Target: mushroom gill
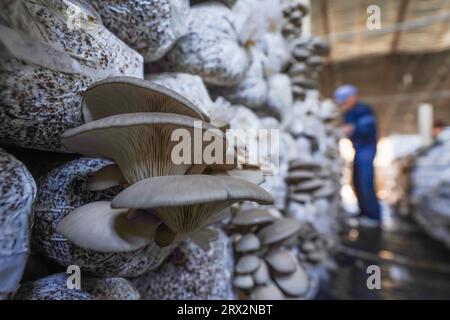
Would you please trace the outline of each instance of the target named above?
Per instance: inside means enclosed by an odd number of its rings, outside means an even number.
[[[239,201],[255,201],[261,204],[269,204],[273,202],[271,195],[262,188],[243,179],[225,176],[193,175],[180,176],[174,175],[149,178],[136,183],[119,193],[111,202],[111,207],[117,209],[129,208],[133,209],[150,210],[155,213],[168,228],[163,230],[157,229],[155,235],[155,241],[162,246],[172,243],[161,243],[158,238],[168,234],[173,234],[174,238],[190,237],[194,232],[198,232],[204,228],[221,220],[226,214],[224,209]]]
[[[77,208],[64,217],[58,224],[56,230],[65,237],[81,248],[93,250],[99,252],[123,252],[136,250],[146,245],[152,241],[157,228],[161,223],[157,217],[147,213],[137,220],[136,216],[130,218],[128,214],[128,209],[111,209],[109,201],[95,201]]]
[[[120,76],[122,77],[110,77],[97,82],[88,87],[83,97],[83,114],[85,122],[89,122],[117,114],[143,112],[158,112],[178,114],[188,116],[205,121],[209,120],[208,116],[203,113],[198,107],[178,93],[162,85],[150,81],[132,77]]]
[[[69,150],[91,157],[101,157],[114,160],[128,183],[131,184],[149,177],[168,175],[183,175],[193,166],[204,166],[203,151],[211,145],[199,140],[205,130],[218,141],[225,141],[220,147],[227,148],[224,134],[218,134],[218,129],[207,123],[201,121],[201,126],[198,125],[199,120],[187,116],[165,113],[132,113],[115,115],[97,120],[66,131],[63,135],[62,144]],[[186,149],[190,148],[190,156],[187,160],[184,154],[178,163],[172,159],[172,149],[179,144],[187,145]],[[185,129],[186,136],[172,138],[172,134],[177,129]],[[201,160],[196,162],[195,156],[200,152]],[[218,161],[226,162],[223,158]],[[221,154],[225,154],[223,148]]]

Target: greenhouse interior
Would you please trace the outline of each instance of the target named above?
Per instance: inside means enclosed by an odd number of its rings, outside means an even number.
[[[1,0],[0,9],[0,300],[100,300],[437,300],[450,298],[450,0]]]

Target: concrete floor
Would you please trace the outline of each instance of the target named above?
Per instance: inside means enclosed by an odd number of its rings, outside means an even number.
[[[339,249],[336,258],[338,265],[338,269],[332,273],[328,282],[323,284],[318,297],[320,299],[450,299],[450,250],[429,237],[416,225],[410,220],[393,215],[381,229],[359,228],[348,227],[342,234],[342,244]],[[369,275],[366,268],[371,265],[376,265],[380,267],[381,275],[381,289],[368,290],[366,283]]]

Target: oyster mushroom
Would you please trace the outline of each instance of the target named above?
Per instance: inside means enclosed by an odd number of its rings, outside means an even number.
[[[196,127],[196,119],[185,116],[166,113],[133,113],[131,114],[120,114],[97,120],[69,130],[64,133],[62,143],[66,148],[90,157],[102,157],[112,159],[116,162],[126,180],[131,184],[148,177],[173,174],[184,174],[191,166],[193,154],[187,163],[175,164],[172,158],[172,149],[180,142],[172,141],[171,136],[174,130],[180,128],[187,129],[192,140],[198,134],[202,134],[201,130],[214,129],[214,127],[206,123],[202,123],[202,129]],[[224,135],[217,134],[216,139],[225,139]],[[191,147],[195,148],[196,141],[189,141]],[[213,135],[216,131],[210,131]]]
[[[96,201],[77,208],[61,220],[58,224],[55,230],[81,248],[93,250],[99,252],[121,252],[132,251],[143,247],[152,241],[157,228],[160,222],[154,215],[145,213],[131,219],[127,217],[128,213],[128,209],[111,209],[109,201]]]
[[[224,217],[224,209],[237,202],[245,200],[257,202],[263,204],[271,204],[273,200],[270,194],[263,189],[243,179],[222,176],[200,175],[179,176],[162,176],[145,179],[134,184],[117,195],[111,203],[111,208],[122,209],[132,209],[151,210],[168,228],[158,228],[155,232],[155,239],[158,244],[158,239],[167,239],[169,244],[173,242],[172,238],[183,237],[198,231],[207,226],[217,222]],[[166,243],[159,244],[166,245]]]
[[[324,183],[324,181],[320,179],[314,179],[312,180],[305,181],[301,183],[298,183],[293,189],[294,192],[298,192],[311,191],[311,192],[320,188],[323,187]]]
[[[260,265],[261,261],[256,255],[249,254],[249,255],[242,256],[237,262],[235,267],[235,271],[240,274],[246,274],[251,273],[256,271]]]
[[[289,195],[289,199],[295,202],[303,203],[310,202],[312,199],[311,195],[310,195],[307,193],[292,193]]]
[[[243,253],[259,250],[261,245],[260,246],[260,241],[258,237],[255,235],[251,233],[250,233],[243,236],[239,239],[235,245],[235,248],[236,252]]]
[[[316,170],[320,169],[321,165],[316,162],[305,160],[300,159],[296,160],[293,160],[289,161],[289,171],[293,171],[298,169],[307,170]]]
[[[239,275],[235,277],[233,281],[233,286],[239,289],[247,290],[252,288],[254,285],[254,281],[251,275]]]
[[[317,175],[313,172],[304,170],[298,170],[294,171],[290,171],[287,175],[285,179],[286,183],[291,184],[299,183],[300,182],[314,178]]]
[[[261,241],[262,245],[267,245],[272,244],[285,239],[291,236],[299,231],[301,226],[301,222],[295,219],[291,218],[285,218],[281,219],[278,219],[273,223],[261,229],[257,234]]]
[[[120,276],[133,277],[158,267],[174,248],[174,245],[162,248],[152,241],[147,245],[134,251],[110,252],[100,252],[79,247],[56,230],[60,221],[72,213],[76,209],[90,203],[98,201],[110,201],[121,190],[119,186],[99,191],[88,191],[88,180],[90,175],[106,166],[112,164],[109,160],[94,158],[80,158],[55,167],[48,172],[40,176],[38,180],[39,187],[33,209],[34,217],[33,231],[31,235],[33,248],[48,259],[55,262],[59,265],[66,267],[73,264],[80,266],[86,274],[105,277],[113,277]],[[93,231],[94,226],[82,226]],[[93,243],[89,245],[95,245],[96,238]]]
[[[226,171],[224,170],[210,170],[209,174],[214,175],[224,175],[241,178],[245,180],[249,181],[255,184],[260,185],[265,181],[264,175],[262,173],[259,169],[234,169],[230,168],[232,169]],[[220,167],[216,165],[212,165],[208,167],[211,168]],[[225,165],[223,168],[226,169]]]
[[[281,300],[285,299],[283,294],[274,283],[270,283],[267,285],[258,286],[252,291],[251,295],[251,299],[254,300]]]
[[[254,272],[253,276],[255,284],[259,285],[263,285],[267,284],[270,280],[270,277],[269,270],[266,263],[263,261],[261,261],[260,265],[256,271]]]
[[[279,249],[274,249],[268,252],[268,254],[264,257],[270,267],[274,269],[276,272],[283,273],[291,273],[295,271],[298,263],[294,255],[286,249],[282,248],[277,248]]]
[[[266,210],[259,208],[254,209],[242,210],[237,212],[237,213],[232,220],[231,223],[237,226],[247,226],[265,224],[275,221],[276,219],[271,213]]]
[[[132,77],[110,77],[97,82],[87,88],[83,98],[83,114],[85,122],[89,122],[110,116],[119,114],[141,112],[159,112],[176,114],[189,116],[201,120],[208,120],[208,117],[195,105],[190,101],[172,89],[156,82]]]
[[[293,273],[289,274],[278,274],[274,276],[274,280],[278,287],[287,295],[296,297],[304,295],[307,291],[309,287],[309,278],[307,273],[301,265],[297,265],[297,269]]]

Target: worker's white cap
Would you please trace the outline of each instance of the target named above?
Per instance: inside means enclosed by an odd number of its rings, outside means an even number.
[[[334,95],[336,103],[341,104],[345,102],[349,98],[358,94],[356,93],[358,92],[356,87],[350,84],[346,84],[348,85],[343,85],[337,88],[335,91]]]

